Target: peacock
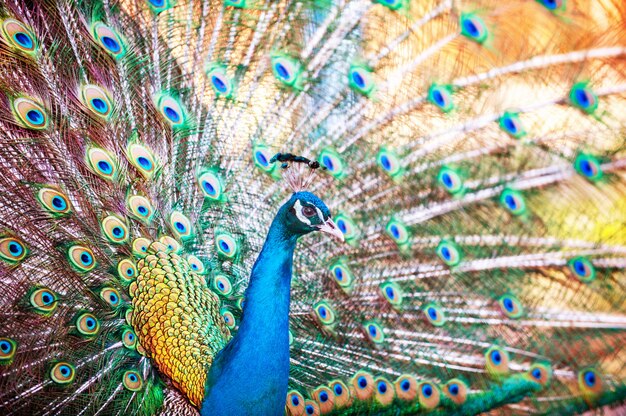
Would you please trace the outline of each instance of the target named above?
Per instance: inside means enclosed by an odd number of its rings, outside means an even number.
[[[618,0],[25,0],[0,0],[0,415],[13,415],[434,415],[626,414],[626,3]]]

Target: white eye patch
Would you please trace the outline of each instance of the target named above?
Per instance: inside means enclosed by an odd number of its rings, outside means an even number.
[[[298,219],[303,223],[308,225],[311,226],[312,224],[310,220],[303,212],[303,207],[300,201],[301,200],[296,200],[295,204],[294,205],[294,210]],[[314,207],[316,211],[321,223],[324,223],[324,219],[323,214],[319,208],[318,207]]]
[[[297,217],[301,222],[306,224],[310,226],[311,225],[311,221],[303,214],[302,209],[303,211],[303,207],[301,204],[300,200],[296,200],[295,204],[294,205],[294,210]]]

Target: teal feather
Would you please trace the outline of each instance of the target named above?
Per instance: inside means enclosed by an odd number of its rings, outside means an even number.
[[[243,414],[290,414],[580,414],[589,410],[619,414],[626,412],[626,232],[626,145],[626,7],[620,0],[524,0],[326,1],[196,0],[0,1],[0,384],[0,415]],[[321,229],[346,239],[342,244],[316,232]],[[277,151],[305,155],[297,160],[285,155],[272,162]]]

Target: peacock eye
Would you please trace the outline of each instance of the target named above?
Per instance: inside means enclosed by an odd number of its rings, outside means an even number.
[[[307,206],[304,206],[302,210],[302,213],[307,217],[312,217],[316,216],[317,213],[315,209],[311,207]]]

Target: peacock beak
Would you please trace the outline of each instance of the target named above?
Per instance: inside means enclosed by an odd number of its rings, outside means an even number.
[[[322,225],[318,226],[318,230],[328,234],[336,238],[341,242],[345,241],[344,240],[344,235],[331,218],[328,218]]]

